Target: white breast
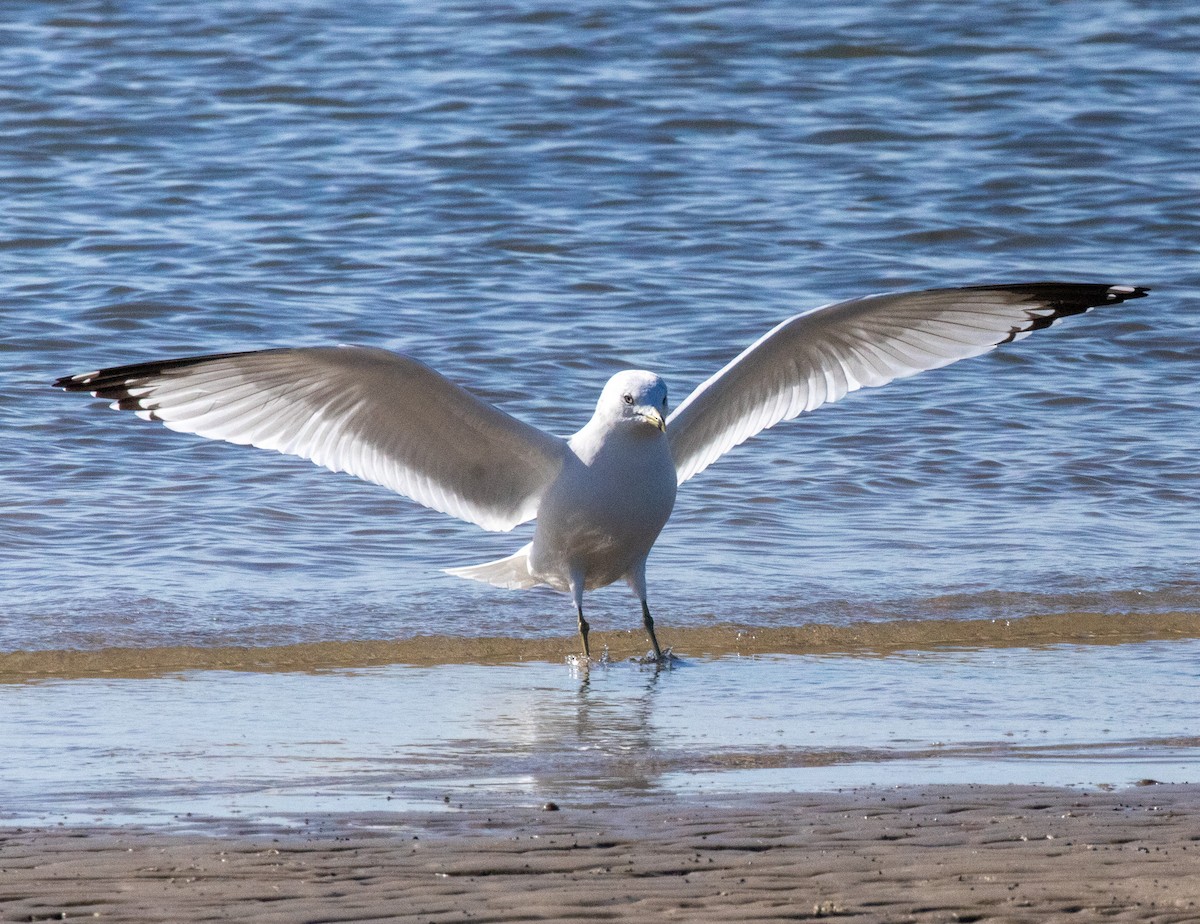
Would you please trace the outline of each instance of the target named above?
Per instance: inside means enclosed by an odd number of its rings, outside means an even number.
[[[669,445],[662,434],[645,427],[617,429],[594,439],[583,430],[570,443],[576,455],[566,464],[540,505],[530,562],[535,575],[558,589],[568,589],[572,572],[582,577],[586,589],[603,586],[619,579],[644,560],[674,507],[677,479]]]

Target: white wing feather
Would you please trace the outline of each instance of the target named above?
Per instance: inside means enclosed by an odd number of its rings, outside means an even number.
[[[343,471],[384,486],[432,508],[494,530],[507,530],[534,517],[542,494],[557,475],[567,450],[565,441],[527,425],[475,397],[416,360],[379,349],[355,347],[323,347],[227,354],[118,367],[61,379],[55,384],[73,391],[88,391],[175,430],[300,456],[335,471]]]
[[[984,286],[875,295],[820,307],[793,317],[778,325],[700,386],[669,417],[667,428],[680,484],[700,472],[728,450],[775,424],[839,399],[860,388],[882,386],[894,380],[990,351],[1000,344],[1020,338],[1067,315],[1145,295],[1148,290],[1140,287],[1099,284],[1034,283],[1017,285]]]

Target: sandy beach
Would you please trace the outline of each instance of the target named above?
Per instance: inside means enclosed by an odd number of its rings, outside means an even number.
[[[1200,786],[1147,785],[1112,791],[973,786],[867,789],[847,793],[734,796],[706,802],[685,799],[623,808],[525,806],[486,811],[311,818],[303,833],[264,830],[173,833],[127,828],[3,829],[0,833],[0,916],[11,921],[92,918],[108,921],[189,921],[236,919],[267,922],[411,920],[418,921],[615,920],[751,921],[833,918],[868,922],[1086,920],[1180,922],[1200,920]]]

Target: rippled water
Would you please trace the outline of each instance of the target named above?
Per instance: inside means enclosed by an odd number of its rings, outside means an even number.
[[[879,2],[805,8],[778,1],[739,5],[239,3],[10,3],[0,26],[0,315],[2,322],[0,649],[243,644],[406,636],[569,634],[569,605],[553,593],[512,594],[445,577],[438,569],[504,554],[527,538],[485,534],[368,485],[281,457],[179,436],[46,387],[56,375],[142,358],[288,344],[355,342],[408,351],[526,419],[565,435],[583,422],[604,379],[627,365],[661,370],[678,398],[781,317],[829,300],[885,289],[1052,277],[1150,284],[1153,297],[1069,322],[1003,352],[851,399],[756,439],[688,485],[650,563],[651,592],[662,625],[850,623],[864,618],[1189,610],[1200,601],[1196,383],[1200,208],[1200,16],[1185,5],[990,3],[957,6]],[[596,630],[633,625],[637,615],[624,588],[595,594]]]
[[[450,784],[527,797],[561,793],[583,800],[719,786],[750,788],[962,779],[1126,784],[1139,776],[1194,780],[1200,553],[1197,381],[1200,351],[1200,14],[1184,3],[988,1],[964,4],[623,3],[42,2],[13,2],[0,18],[0,653],[56,677],[135,672],[152,647],[201,646],[159,658],[166,677],[9,684],[0,689],[6,819],[170,818],[176,812],[269,814],[377,807],[387,794],[417,801]],[[572,649],[569,603],[551,592],[510,593],[446,577],[439,569],[507,554],[529,535],[488,535],[381,490],[297,461],[173,434],[48,387],[54,377],[123,361],[280,345],[351,342],[407,351],[527,420],[564,435],[581,425],[608,375],[630,365],[663,372],[676,400],[778,320],[826,301],[896,288],[1049,278],[1149,284],[1152,297],[1070,321],[996,354],[849,399],[746,444],[689,484],[650,562],[650,591],[664,638],[677,631],[689,663],[662,676],[620,664],[585,681],[560,663],[374,667],[344,674],[168,672],[209,663],[287,667],[292,642],[311,668],[336,644],[392,639],[458,661],[467,635]],[[810,623],[858,640],[878,620],[881,650],[917,653],[703,659]],[[637,623],[634,603],[620,587],[592,595],[594,641]],[[946,628],[964,620],[1024,628],[971,653],[936,650],[972,640]],[[1036,645],[1128,632],[1123,645],[1032,649],[1026,629],[1038,614],[1058,620]],[[746,629],[724,648],[704,648],[729,623]]]

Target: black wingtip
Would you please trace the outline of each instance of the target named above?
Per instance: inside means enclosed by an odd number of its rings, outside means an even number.
[[[1145,297],[1152,290],[1148,287],[1144,286],[1126,285],[1112,285],[1108,287],[1107,296],[1107,303],[1114,304],[1133,299]]]
[[[982,286],[970,288],[998,288],[1026,294],[1052,307],[1070,313],[1081,312],[1090,308],[1120,303],[1129,300],[1144,297],[1151,291],[1149,287],[1128,284],[1082,283],[1048,281],[992,287]]]
[[[1035,306],[1024,321],[1015,325],[1001,343],[1007,343],[1052,325],[1062,318],[1085,313],[1093,309],[1118,304],[1133,299],[1145,297],[1150,291],[1149,287],[1124,284],[1057,282],[1047,281],[1007,285],[968,287],[972,289],[997,289],[1024,296]]]
[[[1053,310],[1053,314],[1041,318],[1034,327],[1047,326],[1062,317],[1080,314],[1095,308],[1118,304],[1134,299],[1145,297],[1150,291],[1148,287],[1122,284],[1093,284],[1045,283],[1030,286],[1031,293]]]
[[[220,353],[138,363],[111,367],[84,373],[60,377],[54,381],[53,386],[71,392],[95,392],[98,397],[113,398],[123,397],[124,386],[132,379],[156,376],[214,361],[234,358],[252,353],[270,353],[278,350],[268,350]]]
[[[69,392],[91,391],[90,383],[99,373],[99,371],[86,373],[63,376],[55,380],[52,384],[53,387],[65,390]]]

